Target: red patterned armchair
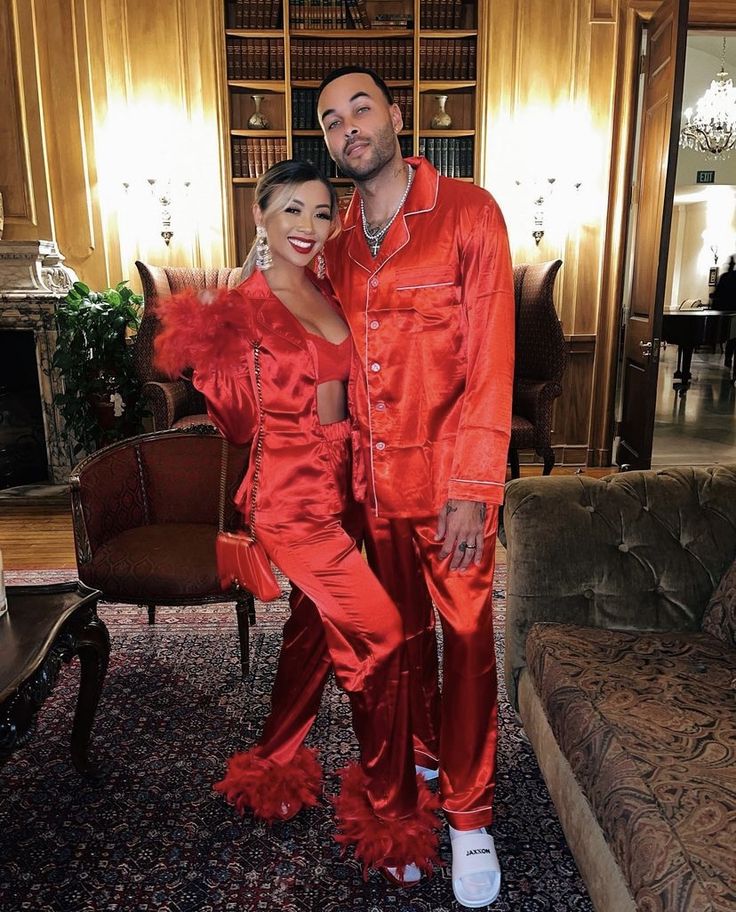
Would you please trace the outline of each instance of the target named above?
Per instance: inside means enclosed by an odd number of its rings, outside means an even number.
[[[235,600],[241,653],[241,667],[244,678],[248,672],[249,623],[254,621],[253,595],[241,590],[228,594],[221,591],[216,569],[215,538],[219,528],[222,437],[211,428],[155,432],[128,439],[100,450],[83,460],[71,474],[71,495],[78,575],[82,582],[101,591],[105,602],[148,605],[149,623],[154,623],[156,606],[196,605]],[[236,528],[240,519],[231,501],[247,465],[249,448],[228,447],[224,525],[226,529]]]
[[[524,264],[514,267],[514,280],[516,311],[516,331],[515,366],[511,437],[509,450],[512,478],[519,478],[520,471],[518,451],[522,449],[533,449],[544,459],[543,475],[550,475],[556,459],[551,444],[553,400],[562,394],[561,380],[566,366],[567,348],[553,301],[554,282],[563,261],[559,260],[531,265]]]
[[[159,324],[156,312],[158,300],[188,288],[199,290],[224,286],[233,287],[240,283],[241,268],[204,269],[200,268],[151,266],[137,260],[136,264],[142,281],[144,301],[144,312],[134,349],[134,365],[137,376],[144,384],[142,392],[153,416],[153,429],[157,431],[173,427],[180,428],[201,425],[211,425],[203,398],[188,380],[183,378],[172,380],[155,367],[153,359],[153,345]]]

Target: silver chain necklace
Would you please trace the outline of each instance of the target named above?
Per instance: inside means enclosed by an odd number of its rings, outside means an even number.
[[[368,224],[365,212],[363,199],[360,200],[360,210],[361,214],[363,231],[370,250],[372,257],[376,257],[385,236],[401,210],[407,198],[411,188],[414,176],[414,169],[407,165],[408,171],[408,175],[406,187],[396,209],[388,221],[382,226],[377,229],[371,229]]]

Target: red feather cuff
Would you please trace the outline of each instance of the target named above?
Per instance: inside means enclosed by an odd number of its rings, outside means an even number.
[[[188,290],[162,300],[158,305],[156,311],[161,327],[154,344],[156,366],[170,376],[177,376],[188,367],[201,371],[233,368],[242,362],[249,341],[253,336],[251,305],[238,289],[220,288],[199,292]]]

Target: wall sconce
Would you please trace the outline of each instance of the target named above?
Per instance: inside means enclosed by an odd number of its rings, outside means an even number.
[[[545,219],[549,204],[557,178],[548,176],[544,181],[537,179],[526,182],[532,191],[533,221],[532,235],[538,247],[545,233]],[[577,182],[572,185],[575,191],[578,191],[583,182]],[[522,187],[524,182],[518,179],[515,182],[518,187]]]
[[[176,206],[173,190],[173,182],[170,178],[163,180],[155,178],[146,178],[151,197],[156,201],[159,208],[158,215],[161,229],[160,234],[168,248],[174,233],[172,225],[172,211]],[[192,182],[184,179],[181,183],[183,190],[183,195],[187,195]],[[131,184],[123,181],[123,186],[126,193],[131,189]]]

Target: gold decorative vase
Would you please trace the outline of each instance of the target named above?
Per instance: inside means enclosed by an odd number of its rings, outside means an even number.
[[[431,119],[431,129],[449,129],[452,125],[452,119],[445,109],[448,95],[434,95],[438,103],[438,110]]]

